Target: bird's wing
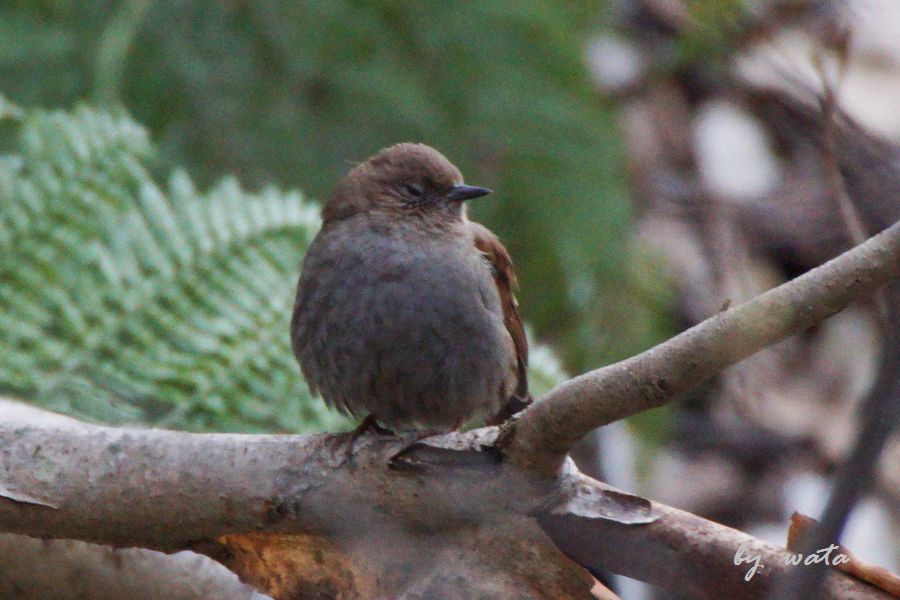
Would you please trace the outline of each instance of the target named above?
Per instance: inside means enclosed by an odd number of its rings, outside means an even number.
[[[510,256],[496,235],[480,224],[470,222],[473,229],[475,246],[487,259],[491,267],[493,276],[500,298],[506,328],[512,338],[516,354],[517,370],[517,383],[515,393],[517,407],[510,406],[510,416],[529,403],[527,375],[528,355],[528,345],[524,327],[518,311],[518,305],[513,292],[517,285],[517,280]]]

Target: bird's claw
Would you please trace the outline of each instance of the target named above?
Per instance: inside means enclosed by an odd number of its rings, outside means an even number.
[[[358,439],[369,434],[373,434],[376,436],[398,436],[395,432],[380,425],[375,415],[370,414],[364,418],[356,428],[344,435],[340,444],[343,448],[343,460],[353,466],[353,456],[355,444]]]

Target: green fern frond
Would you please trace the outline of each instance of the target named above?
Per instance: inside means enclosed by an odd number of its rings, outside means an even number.
[[[21,118],[19,153],[0,160],[0,235],[4,258],[0,272],[0,384],[5,390],[69,414],[111,422],[136,421],[195,429],[228,427],[243,430],[307,430],[340,426],[342,421],[311,398],[291,358],[287,326],[300,257],[318,227],[317,208],[299,195],[270,189],[250,195],[230,178],[206,194],[199,194],[185,173],[176,171],[165,190],[152,179],[146,166],[154,155],[145,130],[123,115],[113,115],[82,107],[70,112],[26,111]]]

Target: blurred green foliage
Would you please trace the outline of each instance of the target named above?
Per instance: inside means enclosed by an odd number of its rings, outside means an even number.
[[[570,370],[580,370],[629,355],[657,340],[666,324],[658,319],[661,290],[648,260],[627,248],[629,212],[613,110],[590,88],[583,56],[587,38],[599,25],[602,7],[593,2],[490,0],[479,4],[383,0],[373,2],[120,0],[88,2],[11,0],[0,6],[0,90],[19,105],[69,107],[82,100],[113,109],[121,106],[148,128],[161,149],[157,172],[182,164],[204,186],[231,172],[252,189],[271,184],[301,188],[314,197],[325,197],[333,184],[353,163],[390,144],[409,139],[434,145],[460,166],[470,182],[494,187],[496,194],[473,208],[474,218],[485,222],[501,236],[515,259],[521,282],[520,305],[540,338],[554,343]],[[0,148],[14,149],[13,137],[0,135]],[[290,291],[294,283],[288,277],[280,285]]]

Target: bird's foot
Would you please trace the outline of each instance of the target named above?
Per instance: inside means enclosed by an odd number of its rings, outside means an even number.
[[[378,436],[397,436],[395,432],[380,425],[375,415],[371,414],[364,418],[360,424],[353,430],[345,434],[341,442],[343,457],[345,461],[351,465],[353,464],[353,452],[356,441],[362,437],[371,434]]]
[[[416,445],[423,440],[434,437],[444,435],[458,431],[462,424],[462,419],[449,430],[445,429],[428,429],[409,431],[403,433],[398,436],[403,439],[404,444],[401,452],[405,451]]]

